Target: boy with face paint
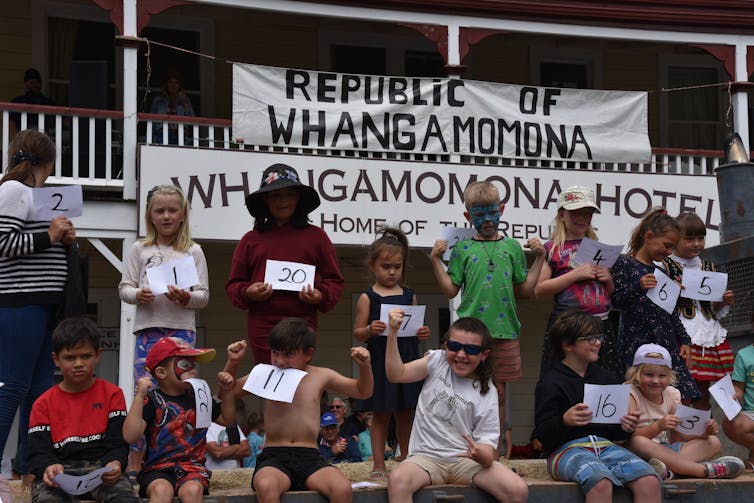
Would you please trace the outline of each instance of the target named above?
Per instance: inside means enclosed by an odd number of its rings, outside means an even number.
[[[516,314],[516,298],[532,298],[544,259],[544,247],[538,238],[528,239],[526,246],[538,255],[528,272],[526,257],[518,241],[501,235],[498,229],[504,207],[496,187],[491,182],[479,181],[468,185],[464,192],[465,210],[464,215],[477,232],[473,238],[460,241],[454,246],[446,271],[441,257],[448,247],[445,240],[436,240],[431,253],[433,270],[441,290],[448,298],[454,298],[462,290],[461,301],[456,313],[458,317],[474,317],[485,323],[493,338],[491,355],[494,371],[494,380],[498,395],[501,430],[505,420],[505,383],[521,379],[521,359],[518,338],[521,326]]]

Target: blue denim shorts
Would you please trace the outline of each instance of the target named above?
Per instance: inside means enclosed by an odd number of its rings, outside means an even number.
[[[600,437],[593,436],[576,439],[563,445],[548,458],[548,472],[554,480],[578,482],[584,494],[588,493],[600,480],[607,479],[617,486],[621,486],[645,476],[651,475],[659,478],[655,470],[646,462],[628,450]]]

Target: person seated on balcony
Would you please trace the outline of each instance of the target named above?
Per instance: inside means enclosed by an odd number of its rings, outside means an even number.
[[[42,93],[41,73],[36,68],[28,68],[24,74],[24,84],[26,91],[24,94],[14,97],[10,102],[38,105],[56,106],[56,104],[53,100]],[[10,133],[9,138],[13,138],[21,127],[21,114],[13,111],[10,115]],[[37,129],[38,123],[38,119],[37,114],[30,113],[27,117],[26,129]],[[48,128],[52,125],[45,119],[45,124]]]
[[[182,89],[180,79],[176,71],[170,70],[166,74],[163,86],[163,92],[156,96],[152,102],[150,112],[154,114],[189,116],[193,117],[195,114],[190,99]],[[178,130],[179,124],[175,123],[169,123],[167,130],[167,143],[173,145],[178,145]],[[164,143],[163,130],[163,121],[156,121],[153,126],[153,142],[158,143]],[[184,144],[189,144],[188,140],[184,139]]]

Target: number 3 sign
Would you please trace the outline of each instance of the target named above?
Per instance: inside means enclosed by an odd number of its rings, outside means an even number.
[[[307,285],[314,287],[314,280],[316,269],[314,265],[283,261],[271,260],[267,260],[266,264],[264,282],[270,284],[274,290],[285,290],[299,292]]]

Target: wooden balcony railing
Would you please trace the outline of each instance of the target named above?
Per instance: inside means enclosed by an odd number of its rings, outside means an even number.
[[[683,149],[653,148],[651,161],[646,163],[604,163],[448,155],[426,155],[338,150],[308,149],[250,145],[233,139],[231,120],[138,113],[137,139],[139,143],[201,148],[283,152],[308,155],[441,162],[473,165],[477,164],[529,168],[540,168],[618,172],[713,175],[723,156],[722,151]],[[122,191],[123,185],[137,180],[123,180],[123,149],[137,147],[122,145],[123,112],[118,111],[42,106],[0,102],[2,162],[0,173],[7,167],[6,152],[17,121],[22,129],[33,127],[46,131],[57,144],[57,156],[55,169],[48,182],[55,184],[79,184],[88,189]]]

